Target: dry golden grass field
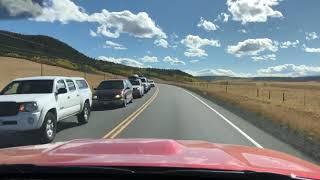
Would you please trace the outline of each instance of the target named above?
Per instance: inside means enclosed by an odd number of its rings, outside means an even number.
[[[1,89],[7,84],[11,81],[16,78],[32,76],[40,76],[41,74],[41,64],[22,59],[6,57],[0,57],[0,89]],[[113,78],[118,78],[121,76],[116,76],[111,74],[105,73],[104,72],[105,76],[104,77],[103,73],[99,74],[86,74],[82,72],[65,69],[60,67],[47,65],[43,65],[43,75],[48,76],[52,75],[65,76],[69,76],[86,77],[86,78],[89,83],[91,87],[96,87],[104,78],[108,79]]]
[[[198,90],[209,96],[217,97],[221,100],[235,104],[248,110],[253,111],[270,118],[277,123],[286,125],[292,129],[303,133],[314,140],[320,142],[320,82],[263,82],[241,81],[234,81],[232,82],[224,83],[220,82],[206,83],[194,83],[181,85]]]

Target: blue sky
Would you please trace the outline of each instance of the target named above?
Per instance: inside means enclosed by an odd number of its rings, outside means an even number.
[[[144,67],[179,69],[195,75],[262,76],[301,76],[320,75],[320,67],[319,63],[320,55],[320,25],[317,21],[317,17],[320,17],[320,1],[316,0],[303,1],[299,0],[195,0],[143,0],[135,1],[113,0],[47,0],[43,1],[35,0],[0,0],[0,15],[4,16],[0,19],[0,29],[27,34],[40,34],[52,36],[67,43],[73,47],[91,57],[133,66]]]

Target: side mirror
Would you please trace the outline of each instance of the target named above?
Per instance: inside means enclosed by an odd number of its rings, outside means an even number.
[[[62,94],[63,94],[67,93],[67,89],[65,88],[59,88],[57,92],[57,95]]]

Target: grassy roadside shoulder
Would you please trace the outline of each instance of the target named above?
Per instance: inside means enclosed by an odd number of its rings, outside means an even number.
[[[226,92],[214,92],[204,86],[196,86],[188,84],[184,84],[171,82],[164,82],[167,84],[178,86],[187,89],[220,105],[243,118],[266,132],[301,151],[314,159],[315,161],[320,162],[320,134],[317,133],[320,128],[320,120],[312,114],[298,111],[294,109],[256,100]]]

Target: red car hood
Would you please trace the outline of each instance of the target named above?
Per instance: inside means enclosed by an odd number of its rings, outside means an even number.
[[[269,172],[291,176],[320,179],[320,167],[286,154],[270,150],[250,147],[232,145],[214,144],[202,141],[180,141],[152,139],[121,139],[109,140],[105,139],[93,140],[86,139],[82,140],[76,140],[51,144],[0,149],[0,164],[29,164],[51,166],[108,166],[163,167],[200,168],[218,170],[231,170],[240,171],[244,170],[260,172]]]

